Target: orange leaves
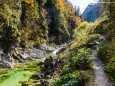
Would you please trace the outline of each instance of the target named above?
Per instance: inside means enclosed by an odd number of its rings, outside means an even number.
[[[66,12],[67,19],[72,18],[70,17],[74,16],[74,13],[75,11],[71,3],[70,2],[66,2],[65,4]]]
[[[46,9],[42,8],[42,11],[43,15],[47,15],[47,13]]]
[[[75,24],[76,26],[80,26],[80,25],[82,21],[80,17],[78,16],[76,16],[75,19]]]
[[[23,29],[22,31],[21,29],[21,35],[24,40],[28,40],[31,36],[32,32],[33,31],[28,29],[24,28]]]
[[[66,2],[65,7],[67,10],[68,12],[69,10],[69,14],[74,13],[75,10],[74,9],[71,3],[70,2]]]
[[[65,9],[64,1],[62,0],[56,0],[56,7],[58,8],[63,12]]]
[[[32,4],[33,2],[33,0],[23,0],[28,4]]]

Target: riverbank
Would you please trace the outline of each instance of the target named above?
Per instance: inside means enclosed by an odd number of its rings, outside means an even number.
[[[43,66],[45,60],[51,56],[54,58],[52,59],[57,59],[57,55],[56,54],[59,50],[65,46],[66,46],[66,44],[62,44],[64,45],[57,46],[54,48],[53,48],[49,46],[45,46],[45,45],[38,49],[34,48],[30,48],[26,49],[22,52],[22,50],[18,51],[20,50],[17,51],[21,53],[25,59],[23,61],[25,62],[15,64],[12,68],[0,68],[0,86],[22,86],[23,82],[25,82],[29,80],[32,75],[34,75],[37,71],[41,71],[42,70],[41,68],[41,64],[40,66],[41,62]],[[15,78],[15,82],[13,82],[13,81]],[[11,81],[14,83],[10,83]]]
[[[14,58],[9,58],[9,56],[4,54],[1,49],[0,54],[1,54],[0,59],[0,68],[10,68],[11,66],[11,68],[17,64],[20,63],[22,63],[36,59],[40,59],[46,57],[47,57],[47,55],[52,53],[55,54],[56,54],[56,51],[57,53],[59,49],[67,45],[68,44],[56,45],[50,46],[46,44],[42,44],[44,45],[40,45],[39,47],[33,48],[35,47],[27,48],[16,48],[15,51],[17,53],[12,54],[14,55]]]

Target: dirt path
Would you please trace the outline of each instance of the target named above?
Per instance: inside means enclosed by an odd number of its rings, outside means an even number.
[[[106,78],[106,74],[105,74],[103,65],[99,58],[97,58],[97,54],[96,50],[92,50],[92,54],[94,67],[94,71],[95,81],[94,79],[95,85],[93,86],[113,86],[111,85],[110,84],[107,77]]]

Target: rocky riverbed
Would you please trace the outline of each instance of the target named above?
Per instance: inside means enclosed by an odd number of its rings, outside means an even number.
[[[21,62],[25,62],[29,60],[38,59],[44,58],[45,56],[45,58],[49,56],[51,54],[56,54],[59,50],[60,48],[67,45],[67,44],[60,45],[56,45],[52,47],[47,45],[48,44],[44,44],[42,45],[37,48],[24,48],[26,49],[21,48],[17,48],[16,51],[17,54],[15,55],[17,55],[21,58],[15,57],[17,58],[9,58],[7,54],[6,56],[2,51],[1,49],[0,52],[0,68],[7,68],[12,67],[17,64]]]
[[[62,46],[58,47],[58,46],[55,48],[50,47],[49,49],[47,46],[47,48],[44,46],[40,46],[42,47],[38,49],[36,48],[31,48],[25,49],[23,52],[22,49],[18,50],[23,57],[23,61],[25,62],[15,64],[18,66],[9,69],[3,68],[0,69],[0,86],[18,86],[16,85],[21,86],[25,85],[23,86],[27,85],[25,84],[39,85],[44,83],[44,85],[45,86],[45,84],[49,84],[51,80],[51,77],[55,74],[55,70],[57,72],[59,72],[60,65],[61,61],[57,56],[56,54]],[[2,67],[4,66],[5,68],[7,64],[10,65],[10,61],[7,59],[5,59],[3,60],[7,62],[5,63],[1,63],[0,67],[1,66]],[[12,82],[15,78],[15,82],[13,83],[9,83]],[[44,80],[45,78],[47,81],[46,83]],[[38,79],[36,82],[36,78]],[[64,44],[63,46],[65,46]],[[51,59],[52,57],[52,61]]]

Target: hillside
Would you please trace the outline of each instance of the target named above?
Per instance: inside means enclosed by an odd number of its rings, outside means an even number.
[[[18,62],[16,61],[22,62],[23,57],[21,53],[17,51],[21,48],[23,53],[23,49],[28,48],[36,48],[41,47],[42,44],[58,44],[58,45],[66,42],[72,39],[73,31],[71,31],[80,25],[81,19],[78,15],[75,15],[75,10],[73,6],[72,6],[70,2],[61,0],[19,0],[6,0],[8,1],[1,0],[0,5],[0,46],[4,54],[6,54],[1,57],[5,56],[7,60],[8,59],[12,59],[10,61],[12,63]],[[26,57],[30,57],[28,56],[26,55]],[[7,62],[9,65],[9,61]],[[67,11],[66,9],[67,7]]]

